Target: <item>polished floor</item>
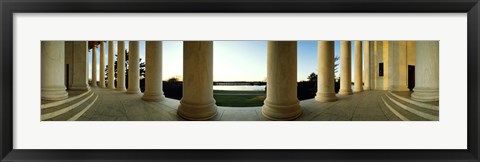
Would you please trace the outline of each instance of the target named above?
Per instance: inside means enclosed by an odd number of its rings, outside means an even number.
[[[296,121],[391,121],[412,120],[416,121],[421,120],[438,120],[438,105],[436,111],[422,108],[417,108],[412,104],[404,102],[403,105],[412,105],[413,108],[402,108],[393,103],[399,103],[404,101],[399,100],[391,102],[388,97],[395,97],[392,95],[388,95],[386,91],[366,91],[346,96],[338,96],[338,100],[334,102],[320,103],[312,99],[300,101],[303,113]],[[86,101],[91,103],[84,103],[90,106],[82,112],[77,114],[77,118],[68,118],[79,121],[182,121],[183,119],[177,116],[177,108],[180,101],[167,98],[166,100],[157,102],[149,102],[141,100],[142,94],[127,94],[123,92],[101,88],[92,88],[92,92],[96,94],[98,98]],[[267,119],[261,115],[261,107],[225,107],[219,106],[217,115],[211,120],[216,121],[266,121]],[[61,115],[48,120],[62,120]],[[417,115],[418,112],[428,116]],[[407,94],[399,94],[399,96],[404,96]]]

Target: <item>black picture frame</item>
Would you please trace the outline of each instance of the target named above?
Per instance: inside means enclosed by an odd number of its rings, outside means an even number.
[[[269,161],[273,160],[300,161],[406,161],[479,161],[479,120],[478,101],[479,53],[479,5],[478,0],[372,0],[237,0],[100,0],[0,0],[1,43],[0,48],[2,53],[0,57],[1,77],[0,92],[1,96],[0,123],[0,155],[1,161],[65,161],[69,160],[86,161],[191,161],[195,160],[204,161]],[[13,69],[13,13],[58,13],[60,12],[73,13],[167,13],[220,13],[224,12],[233,13],[352,13],[369,13],[467,13],[468,39],[468,128],[468,149],[464,150],[35,150],[13,149],[13,121],[12,117],[13,103]]]

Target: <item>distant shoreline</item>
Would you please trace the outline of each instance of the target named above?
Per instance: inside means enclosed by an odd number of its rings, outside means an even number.
[[[265,91],[255,90],[247,90],[249,91],[243,90],[213,90],[214,95],[265,95]]]

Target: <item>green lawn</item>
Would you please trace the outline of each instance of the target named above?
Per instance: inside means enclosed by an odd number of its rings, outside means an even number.
[[[216,101],[216,105],[220,106],[241,107],[262,106],[265,98],[266,97],[265,92],[261,91],[232,91],[214,90],[214,97]]]

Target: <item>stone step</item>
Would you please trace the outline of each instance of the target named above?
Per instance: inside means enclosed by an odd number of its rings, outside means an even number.
[[[417,106],[420,107],[427,109],[434,110],[438,111],[439,110],[439,106],[421,102],[413,100],[412,99],[401,96],[392,92],[387,92],[392,95],[396,98],[409,103]]]
[[[56,108],[46,109],[42,109],[41,119],[42,121],[50,119],[58,116],[68,112],[77,107],[81,105],[86,101],[91,98],[96,94],[92,92],[89,93],[89,95],[85,96],[82,98],[78,98],[78,99],[71,102],[67,102],[70,104],[63,104],[59,106],[56,106]]]
[[[395,109],[389,104],[387,102],[384,98],[385,97],[381,96],[382,103],[387,107],[388,111],[390,111],[393,115],[394,116],[403,121],[409,121],[409,119],[404,116]]]
[[[87,103],[89,103],[85,108],[76,114],[72,117],[67,120],[69,121],[75,121],[79,119],[85,112],[89,110],[92,105],[95,104],[98,98],[98,96],[96,93],[94,100],[90,102],[91,101],[87,101]]]
[[[74,121],[76,120],[84,114],[91,106],[95,104],[98,98],[98,94],[94,94],[94,95],[80,105],[73,109],[63,114],[50,119],[48,120],[55,121]]]
[[[377,103],[378,101],[380,107],[385,114],[387,118],[391,121],[401,121],[403,120],[398,117],[398,116],[394,114],[384,102],[382,97],[377,97]]]
[[[91,95],[94,92],[92,91],[88,91],[86,95],[82,95],[82,97],[77,97],[73,100],[71,100],[60,105],[55,106],[42,109],[41,110],[41,115],[46,114],[58,111],[76,103],[80,102]]]
[[[424,121],[429,120],[424,118],[423,118],[400,107],[399,107],[389,99],[386,95],[381,95],[383,103],[387,106],[389,110],[393,113],[399,118],[404,121]]]
[[[89,90],[82,93],[80,95],[76,95],[63,100],[50,102],[42,104],[41,105],[41,109],[44,109],[55,108],[55,107],[70,103],[71,102],[75,102],[75,100],[77,100],[85,96],[93,90]]]
[[[406,110],[416,115],[426,119],[434,121],[438,121],[439,119],[439,112],[435,110],[428,109],[421,107],[415,105],[404,101],[394,97],[389,93],[385,94],[385,96],[397,106]]]

